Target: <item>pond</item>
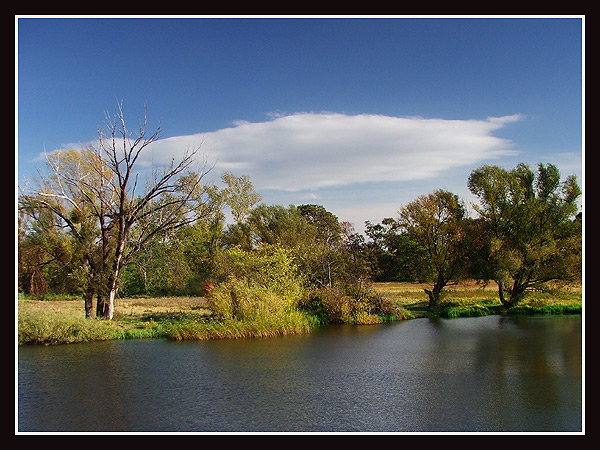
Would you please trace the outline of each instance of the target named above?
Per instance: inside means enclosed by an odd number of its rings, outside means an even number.
[[[582,432],[582,319],[580,315],[565,316],[521,317],[494,316],[454,319],[421,319],[371,326],[330,325],[308,335],[261,339],[178,342],[166,340],[129,340],[53,346],[23,346],[18,349],[18,432],[387,432]]]

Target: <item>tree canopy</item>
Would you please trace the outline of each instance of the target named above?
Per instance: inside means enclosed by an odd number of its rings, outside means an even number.
[[[434,284],[432,290],[426,289],[429,299],[430,308],[435,306],[439,303],[440,293],[445,286],[456,277],[460,276],[460,270],[466,257],[463,244],[465,237],[465,219],[466,213],[463,203],[458,196],[444,190],[437,190],[431,194],[420,197],[402,208],[399,213],[399,226],[407,232],[427,253],[432,270]]]
[[[546,283],[553,280],[571,280],[581,275],[581,222],[576,219],[577,199],[582,194],[574,176],[569,176],[561,183],[559,170],[552,164],[539,164],[535,174],[526,164],[520,164],[512,170],[506,170],[496,166],[484,166],[473,171],[468,180],[468,188],[482,201],[475,207],[483,221],[487,238],[483,274],[498,283],[500,300],[507,306],[516,305],[522,298],[526,290],[542,287]],[[509,298],[505,299],[505,292],[509,293]]]

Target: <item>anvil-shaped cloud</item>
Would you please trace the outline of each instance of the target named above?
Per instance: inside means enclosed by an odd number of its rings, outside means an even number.
[[[395,117],[370,114],[348,115],[337,113],[298,113],[277,117],[260,123],[238,122],[233,127],[207,133],[161,139],[153,144],[152,156],[155,163],[165,162],[187,149],[200,146],[200,153],[213,160],[217,171],[229,170],[238,175],[248,175],[257,189],[296,191],[380,181],[407,181],[435,177],[456,168],[473,166],[492,159],[515,154],[510,141],[494,136],[493,132],[520,119],[520,114],[481,120],[462,120],[428,119],[417,117]]]

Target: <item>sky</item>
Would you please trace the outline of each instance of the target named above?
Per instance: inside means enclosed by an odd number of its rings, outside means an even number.
[[[249,177],[266,204],[319,204],[362,232],[365,220],[376,223],[387,217],[395,217],[402,206],[437,189],[446,189],[462,197],[468,204],[477,200],[467,190],[468,175],[485,163],[510,169],[522,162],[535,168],[539,162],[556,164],[563,176],[576,175],[582,189],[584,160],[585,16],[367,16],[151,17],[66,16],[62,17],[15,16],[16,185],[25,186],[45,167],[43,155],[59,149],[80,148],[96,139],[107,114],[116,114],[117,103],[122,103],[127,124],[134,130],[147,106],[149,132],[161,128],[160,136],[140,162],[140,166],[167,162],[191,148],[198,148],[202,161],[212,168],[205,181],[218,183],[224,170]]]

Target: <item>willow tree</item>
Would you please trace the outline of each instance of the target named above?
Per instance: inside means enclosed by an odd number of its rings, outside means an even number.
[[[398,224],[427,254],[433,275],[433,288],[425,290],[429,298],[429,308],[439,305],[440,294],[444,287],[451,283],[456,283],[466,257],[463,242],[465,235],[465,217],[466,213],[463,203],[456,195],[444,190],[436,190],[431,194],[421,196],[412,202],[403,207],[399,212]]]
[[[576,219],[578,198],[581,192],[574,176],[568,176],[563,182],[556,166],[539,164],[535,174],[526,164],[520,164],[510,171],[496,166],[483,166],[473,171],[468,179],[468,187],[481,201],[475,207],[485,225],[485,231],[489,236],[485,273],[498,284],[499,296],[503,305],[507,307],[516,305],[523,297],[527,290],[542,289],[552,280],[575,280],[581,275],[582,237],[581,222]]]
[[[19,196],[19,210],[35,223],[39,234],[45,236],[61,235],[71,240],[74,251],[69,259],[68,264],[73,272],[76,267],[83,268],[87,274],[85,284],[82,288],[84,292],[86,317],[92,317],[94,312],[92,303],[94,295],[101,297],[103,291],[98,289],[104,267],[108,261],[110,244],[109,240],[110,230],[107,225],[102,205],[98,200],[105,195],[98,195],[105,190],[104,180],[108,174],[103,171],[102,165],[96,154],[87,149],[57,151],[47,155],[46,162],[49,172],[47,176],[41,173],[35,180],[35,186],[23,190]]]
[[[99,131],[98,140],[85,149],[69,164],[64,164],[64,154],[60,152],[51,155],[48,160],[51,175],[43,178],[40,188],[32,194],[22,195],[21,203],[50,209],[85,249],[84,258],[90,268],[90,278],[94,278],[94,282],[89,284],[89,290],[98,293],[97,316],[112,320],[114,313],[114,304],[121,270],[134,255],[154,238],[199,219],[191,198],[207,172],[203,165],[199,171],[185,176],[195,165],[198,148],[186,150],[178,163],[173,158],[170,164],[160,169],[153,167],[150,175],[141,181],[137,167],[141,157],[158,138],[160,127],[153,134],[146,134],[147,116],[145,109],[138,128],[134,134],[127,128],[121,104],[117,104],[117,113],[112,116],[107,115],[107,126]],[[89,304],[86,300],[86,316],[89,316]]]

